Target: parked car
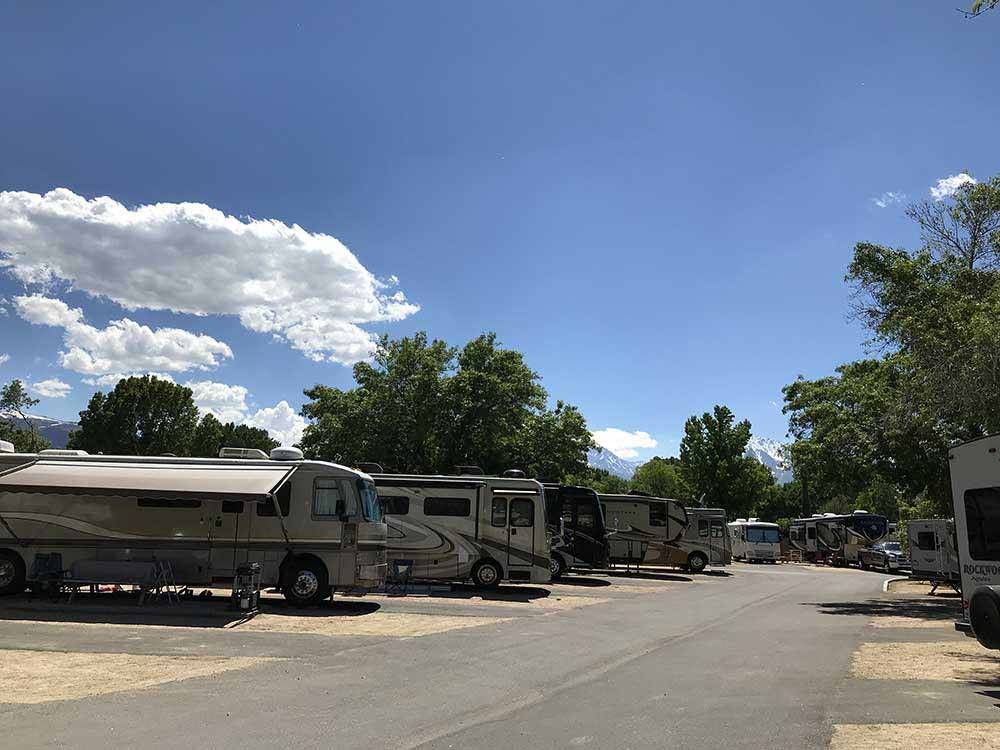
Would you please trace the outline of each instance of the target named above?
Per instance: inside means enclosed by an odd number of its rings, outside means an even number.
[[[858,555],[859,568],[864,569],[873,568],[880,569],[886,572],[910,569],[910,562],[905,555],[899,542],[882,542],[874,545],[870,548],[859,550]]]

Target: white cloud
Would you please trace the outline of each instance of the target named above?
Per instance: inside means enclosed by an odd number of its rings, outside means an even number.
[[[57,379],[47,379],[30,385],[30,389],[38,395],[47,398],[64,398],[71,392],[72,388],[70,385]]]
[[[88,200],[63,187],[44,194],[16,191],[0,192],[0,264],[26,285],[45,284],[60,279],[94,296],[108,298],[129,309],[168,310],[202,315],[219,314],[236,315],[245,327],[283,339],[310,358],[348,364],[367,358],[375,348],[372,337],[361,324],[405,319],[420,309],[400,292],[391,292],[397,281],[393,276],[382,282],[366,269],[346,246],[333,237],[274,220],[238,219],[201,203],[162,203],[129,208],[106,196]]]
[[[10,359],[10,355],[5,353],[4,354],[0,354],[0,365],[6,364]]]
[[[870,200],[879,208],[886,208],[891,205],[900,203],[906,200],[906,196],[904,193],[891,191],[886,191],[879,196]]]
[[[939,179],[936,185],[930,188],[930,192],[935,201],[940,201],[955,194],[959,188],[967,184],[975,184],[978,182],[973,177],[966,173],[962,172],[945,178]]]
[[[595,441],[601,446],[609,450],[620,458],[630,459],[638,456],[638,449],[656,448],[658,442],[647,433],[642,431],[630,432],[616,428],[608,428],[591,433]]]
[[[246,401],[248,394],[248,389],[242,386],[232,385],[210,381],[189,381],[183,385],[192,390],[193,398],[196,405],[203,414],[210,413],[222,422],[233,422],[240,423],[245,420],[248,409]]]
[[[275,407],[260,409],[245,420],[245,424],[267,430],[274,439],[279,441],[284,446],[290,446],[300,441],[306,425],[305,419],[295,412],[286,401],[282,400]]]
[[[215,368],[222,360],[233,357],[230,346],[209,336],[174,328],[151,329],[127,318],[113,321],[105,329],[98,329],[86,323],[80,308],[71,308],[60,300],[37,295],[15,297],[14,302],[19,315],[30,323],[64,328],[64,350],[59,354],[62,367],[91,377],[95,384],[107,385],[124,375],[154,370],[182,372]]]

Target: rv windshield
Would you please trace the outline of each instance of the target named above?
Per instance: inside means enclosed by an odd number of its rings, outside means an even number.
[[[746,541],[752,543],[780,543],[780,533],[777,528],[761,527],[747,527],[746,532]]]
[[[366,520],[374,522],[381,522],[382,518],[382,513],[377,494],[375,485],[372,481],[361,479],[357,479],[357,486],[358,492],[361,499],[363,513]]]

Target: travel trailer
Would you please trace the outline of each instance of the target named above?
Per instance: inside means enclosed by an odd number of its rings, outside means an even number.
[[[701,572],[708,566],[718,567],[729,565],[732,560],[730,539],[727,529],[725,510],[720,508],[697,508],[687,507],[686,511],[688,519],[688,524],[682,536],[670,545],[667,564],[695,572]]]
[[[815,561],[817,552],[817,541],[816,524],[818,519],[822,518],[822,514],[816,514],[810,517],[796,519],[791,522],[789,529],[789,545],[799,552],[804,560]]]
[[[977,638],[985,648],[1000,649],[1000,436],[991,436],[952,447],[949,452],[949,458],[963,606],[963,620],[955,624],[957,629]]]
[[[911,568],[910,577],[940,583],[956,584],[961,580],[954,520],[950,519],[915,519],[907,522],[907,530]]]
[[[551,541],[551,572],[553,578],[557,578],[570,569],[578,568],[599,569],[607,567],[609,560],[609,546],[604,516],[597,493],[589,488],[551,484],[545,484],[544,489],[548,529]]]
[[[446,476],[375,474],[374,479],[386,514],[389,575],[407,568],[410,579],[472,581],[475,585],[485,588],[495,587],[505,580],[538,583],[548,582],[551,577],[549,546],[546,528],[545,500],[542,485],[535,480],[517,477],[494,477],[478,475]]]
[[[762,522],[755,518],[748,519],[739,519],[728,524],[733,559],[742,560],[752,563],[757,562],[777,562],[781,556],[781,533],[777,524]]]
[[[789,540],[794,547],[803,552],[804,559],[836,565],[858,563],[858,552],[885,538],[889,532],[889,523],[886,517],[861,510],[857,510],[849,514],[828,513],[794,520],[790,526]]]
[[[154,566],[169,564],[173,582],[180,586],[200,586],[232,580],[239,565],[259,562],[262,585],[279,587],[287,599],[298,605],[316,604],[336,590],[360,590],[382,585],[386,575],[385,528],[372,477],[337,464],[304,460],[296,448],[280,448],[252,459],[94,456],[72,451],[44,451],[40,454],[0,454],[0,593],[17,593],[34,582],[37,563],[57,561],[60,575],[69,580],[119,584]]]
[[[670,544],[680,539],[688,525],[688,517],[683,505],[675,500],[636,494],[620,495],[600,494],[600,501],[609,533],[610,562],[614,563],[638,565],[670,565]]]

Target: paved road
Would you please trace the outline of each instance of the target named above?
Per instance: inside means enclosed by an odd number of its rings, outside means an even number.
[[[111,740],[119,746],[167,747],[502,748],[702,748],[827,748],[833,724],[870,711],[864,694],[852,688],[848,672],[852,653],[862,640],[872,638],[868,624],[879,605],[884,575],[790,566],[735,566],[730,576],[654,576],[634,579],[591,577],[552,590],[569,605],[580,595],[587,606],[532,609],[529,602],[491,602],[488,608],[470,600],[421,603],[419,597],[366,603],[385,612],[476,614],[500,618],[487,624],[417,637],[251,633],[207,627],[100,626],[101,616],[71,615],[68,619],[0,610],[0,649],[35,648],[52,650],[176,654],[265,655],[281,659],[213,677],[171,683],[152,689],[35,705],[0,705],[6,747],[106,748]],[[882,686],[878,693],[881,722],[921,701]],[[964,714],[970,720],[993,720],[996,709],[987,697]],[[955,693],[953,701],[968,701],[968,695]]]

